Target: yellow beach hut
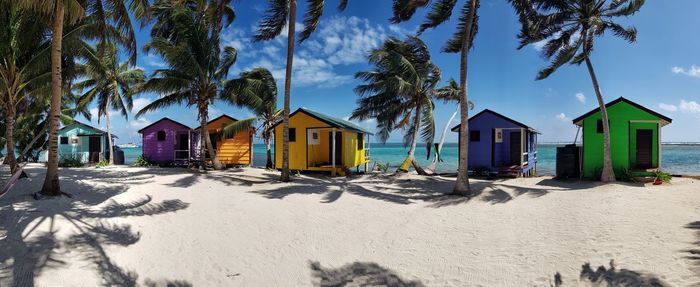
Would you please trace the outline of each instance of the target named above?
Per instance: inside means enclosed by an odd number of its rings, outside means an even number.
[[[237,121],[236,119],[227,115],[223,115],[208,122],[207,126],[212,144],[215,149],[217,159],[224,165],[250,165],[252,162],[252,139],[254,132],[252,129],[248,132],[241,132],[230,138],[223,137],[222,128],[227,124]],[[198,158],[200,149],[199,144],[199,133],[201,128],[197,128],[193,137],[196,141],[194,150]],[[205,157],[209,158],[208,153]]]
[[[345,175],[348,169],[365,164],[365,171],[370,158],[369,145],[369,137],[372,133],[348,121],[336,118],[305,108],[299,108],[289,116],[289,169],[304,171],[324,171],[329,172],[333,175]],[[274,126],[275,144],[275,168],[282,169],[283,125],[281,121]]]

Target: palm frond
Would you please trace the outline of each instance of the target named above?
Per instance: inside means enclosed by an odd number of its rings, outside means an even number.
[[[303,22],[304,26],[303,30],[300,34],[298,42],[301,43],[308,39],[311,35],[316,29],[320,21],[323,12],[325,0],[307,0],[307,10],[305,14]]]
[[[252,117],[233,122],[225,125],[222,129],[222,133],[225,137],[230,138],[234,137],[239,133],[251,131],[254,127],[255,123],[257,119],[256,117]]]
[[[268,0],[268,7],[265,13],[263,20],[258,24],[258,28],[254,37],[255,41],[264,41],[273,39],[281,34],[287,23],[289,11],[289,0]]]
[[[423,33],[426,29],[434,28],[442,24],[450,19],[453,10],[456,5],[457,0],[437,0],[432,6],[430,11],[426,17],[427,19],[420,25],[417,33],[419,34]]]

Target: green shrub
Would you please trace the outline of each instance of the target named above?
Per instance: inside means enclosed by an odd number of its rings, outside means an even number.
[[[132,165],[134,167],[149,167],[153,165],[149,158],[143,155],[140,155],[134,162]]]
[[[473,169],[473,175],[476,176],[489,176],[490,174],[490,169],[486,167],[482,166],[478,166]]]
[[[104,159],[100,161],[96,164],[96,168],[100,168],[104,167],[109,166],[109,161]]]
[[[665,183],[670,183],[672,179],[672,175],[668,173],[659,170],[654,173],[654,174],[656,178],[664,182]]]
[[[383,164],[379,162],[377,162],[376,165],[378,170],[383,172],[387,172],[390,166],[390,163],[388,162],[385,164]]]
[[[76,167],[83,167],[84,165],[81,160],[79,156],[71,155],[67,155],[69,156],[62,156],[59,161],[59,167],[69,167],[67,168]]]
[[[620,175],[616,177],[621,181],[630,182],[636,182],[635,177],[635,175],[628,169],[623,169],[620,171]]]

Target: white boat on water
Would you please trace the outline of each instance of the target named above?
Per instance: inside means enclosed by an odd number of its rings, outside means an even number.
[[[117,145],[117,147],[122,148],[137,148],[141,146],[134,143],[127,143],[125,144]]]

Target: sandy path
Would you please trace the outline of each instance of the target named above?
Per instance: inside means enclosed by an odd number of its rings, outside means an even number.
[[[367,176],[352,180],[300,177],[290,184],[273,182],[275,174],[256,169],[248,169],[200,174],[178,169],[145,169],[131,168],[62,170],[64,190],[74,194],[74,199],[31,200],[29,195],[40,187],[44,175],[41,166],[29,168],[34,181],[21,183],[0,205],[0,285],[70,286],[176,284],[180,286],[345,286],[340,283],[411,286],[549,286],[558,271],[566,286],[591,285],[580,277],[584,263],[590,262],[593,270],[614,260],[617,268],[606,272],[608,278],[637,285],[659,280],[670,286],[700,285],[700,182],[677,178],[673,185],[643,187],[623,184],[600,186],[589,183],[562,183],[543,178],[506,180],[497,182],[475,181],[474,187],[484,192],[472,200],[441,195],[450,190],[453,179],[406,176],[399,178]]]

